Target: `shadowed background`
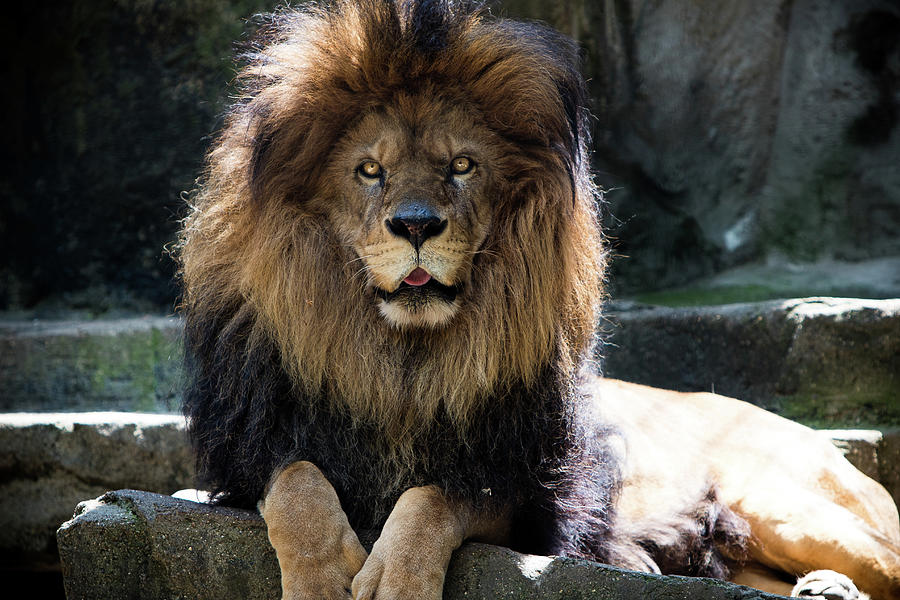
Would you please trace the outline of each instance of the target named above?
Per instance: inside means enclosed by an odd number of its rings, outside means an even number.
[[[608,191],[604,219],[616,254],[610,283],[616,297],[695,284],[713,277],[740,300],[813,293],[890,297],[900,285],[900,136],[897,131],[900,84],[900,6],[873,0],[762,0],[758,2],[583,0],[555,3],[521,0],[494,5],[494,13],[546,20],[582,43],[594,104],[597,178]],[[88,0],[75,3],[51,1],[8,9],[4,22],[7,61],[0,213],[0,309],[30,316],[65,316],[70,313],[171,312],[178,291],[172,284],[174,265],[162,249],[173,237],[185,205],[179,194],[193,188],[210,136],[221,122],[234,72],[233,54],[254,28],[251,16],[281,3],[261,0]],[[775,290],[767,267],[802,270],[805,263],[819,263],[817,275]],[[825,283],[834,262],[860,266],[865,275]],[[727,277],[736,266],[750,277]]]

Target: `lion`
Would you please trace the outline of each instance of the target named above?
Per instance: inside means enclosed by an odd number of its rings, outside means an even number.
[[[858,587],[881,600],[900,597],[900,526],[897,511],[884,489],[861,474],[811,431],[739,401],[708,394],[681,394],[598,378],[594,359],[607,253],[597,214],[601,196],[589,173],[588,100],[574,43],[545,26],[502,19],[463,2],[341,0],[280,11],[263,28],[238,77],[240,92],[211,151],[179,240],[188,381],[183,404],[201,475],[218,504],[260,508],[281,568],[283,598],[440,599],[450,554],[467,539],[504,545],[522,552],[582,557],[640,571],[719,577],[779,592],[790,591],[797,576],[794,595],[853,599]],[[381,532],[369,552],[359,543],[358,530]]]

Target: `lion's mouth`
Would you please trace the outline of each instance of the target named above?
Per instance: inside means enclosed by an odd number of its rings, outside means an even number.
[[[461,285],[451,286],[443,284],[422,269],[415,269],[392,293],[377,287],[376,292],[378,297],[387,302],[399,301],[408,304],[414,305],[434,299],[438,299],[447,302],[453,302],[461,290]]]

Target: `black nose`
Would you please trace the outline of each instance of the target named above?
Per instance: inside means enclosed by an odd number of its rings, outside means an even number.
[[[443,220],[428,206],[419,202],[408,202],[400,205],[392,218],[386,221],[386,226],[393,234],[408,240],[418,252],[421,245],[430,237],[438,235],[446,228],[447,222]]]

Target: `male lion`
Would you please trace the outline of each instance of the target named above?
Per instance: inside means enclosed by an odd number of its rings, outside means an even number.
[[[284,598],[437,599],[451,553],[467,538],[502,544],[524,552],[578,556],[645,571],[718,576],[781,591],[779,577],[823,568],[843,572],[879,599],[900,598],[900,525],[886,491],[856,471],[810,431],[742,403],[709,394],[683,395],[597,378],[590,374],[605,258],[595,210],[599,197],[588,172],[586,97],[573,43],[543,26],[496,19],[460,3],[348,0],[277,14],[241,74],[242,91],[208,157],[208,168],[181,237],[187,365],[191,378],[184,400],[201,473],[219,503],[260,507],[280,562]],[[800,584],[794,593],[851,599],[857,591],[845,576],[821,571]],[[368,555],[356,537],[362,527],[382,532]]]

